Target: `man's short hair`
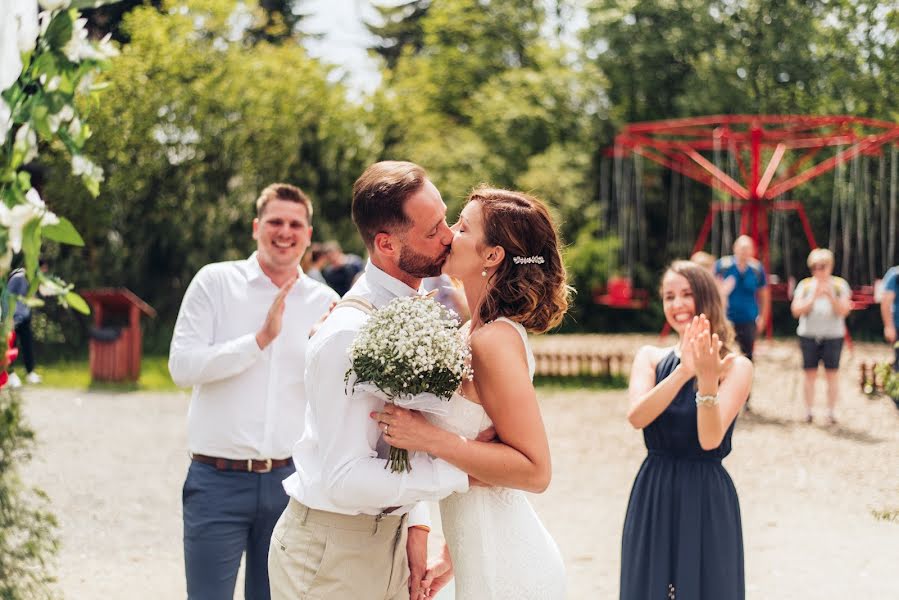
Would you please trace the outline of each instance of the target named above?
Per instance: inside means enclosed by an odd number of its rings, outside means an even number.
[[[404,211],[405,201],[424,186],[428,176],[423,168],[411,162],[397,161],[382,161],[369,166],[353,185],[352,218],[367,248],[373,249],[376,234],[384,232],[389,233],[407,230],[412,223]]]
[[[311,225],[313,212],[312,202],[299,187],[290,184],[280,183],[275,183],[266,187],[261,193],[259,197],[256,201],[257,218],[261,218],[268,203],[273,200],[279,200],[293,202],[301,204],[306,208],[308,221]]]

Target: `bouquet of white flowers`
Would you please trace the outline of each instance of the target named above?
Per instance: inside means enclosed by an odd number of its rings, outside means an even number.
[[[446,403],[462,382],[463,377],[471,377],[470,351],[460,331],[459,322],[455,314],[430,297],[401,297],[374,312],[349,348],[351,366],[344,379],[348,384],[351,376],[355,375],[354,388],[361,388],[401,407],[439,414],[446,414]],[[411,471],[407,450],[391,447],[387,464],[392,472]]]

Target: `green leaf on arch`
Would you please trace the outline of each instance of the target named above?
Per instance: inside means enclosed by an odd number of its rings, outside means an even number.
[[[84,241],[71,222],[67,219],[63,217],[59,217],[59,222],[55,224],[42,227],[42,231],[43,237],[59,243],[77,246],[84,246]]]
[[[85,300],[79,294],[69,291],[63,297],[66,304],[78,312],[85,315],[89,315],[91,312],[89,307]]]

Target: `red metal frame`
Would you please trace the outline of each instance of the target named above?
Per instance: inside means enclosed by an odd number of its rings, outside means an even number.
[[[694,252],[703,249],[717,212],[738,210],[742,213],[741,232],[755,239],[759,257],[768,272],[770,268],[768,215],[773,211],[796,210],[811,248],[817,247],[804,207],[800,201],[779,201],[775,200],[813,178],[824,174],[860,154],[877,155],[885,144],[899,141],[899,123],[843,115],[825,116],[782,115],[715,115],[628,124],[615,139],[615,154],[635,153],[729,195],[735,200],[732,204],[713,202],[696,242]],[[717,150],[735,155],[741,182],[724,172],[700,152]],[[829,157],[813,162],[823,149],[835,150]],[[748,169],[743,156],[748,159]]]

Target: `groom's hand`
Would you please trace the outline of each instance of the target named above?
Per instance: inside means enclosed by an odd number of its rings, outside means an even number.
[[[420,600],[426,597],[424,594],[425,590],[421,585],[427,569],[427,548],[428,532],[418,527],[411,527],[408,529],[407,546],[407,555],[410,572],[409,584],[410,600]]]
[[[256,340],[260,349],[265,349],[281,332],[283,316],[286,305],[286,297],[296,282],[298,277],[293,277],[281,287],[272,304],[267,314],[266,319],[262,327],[256,335]]]

